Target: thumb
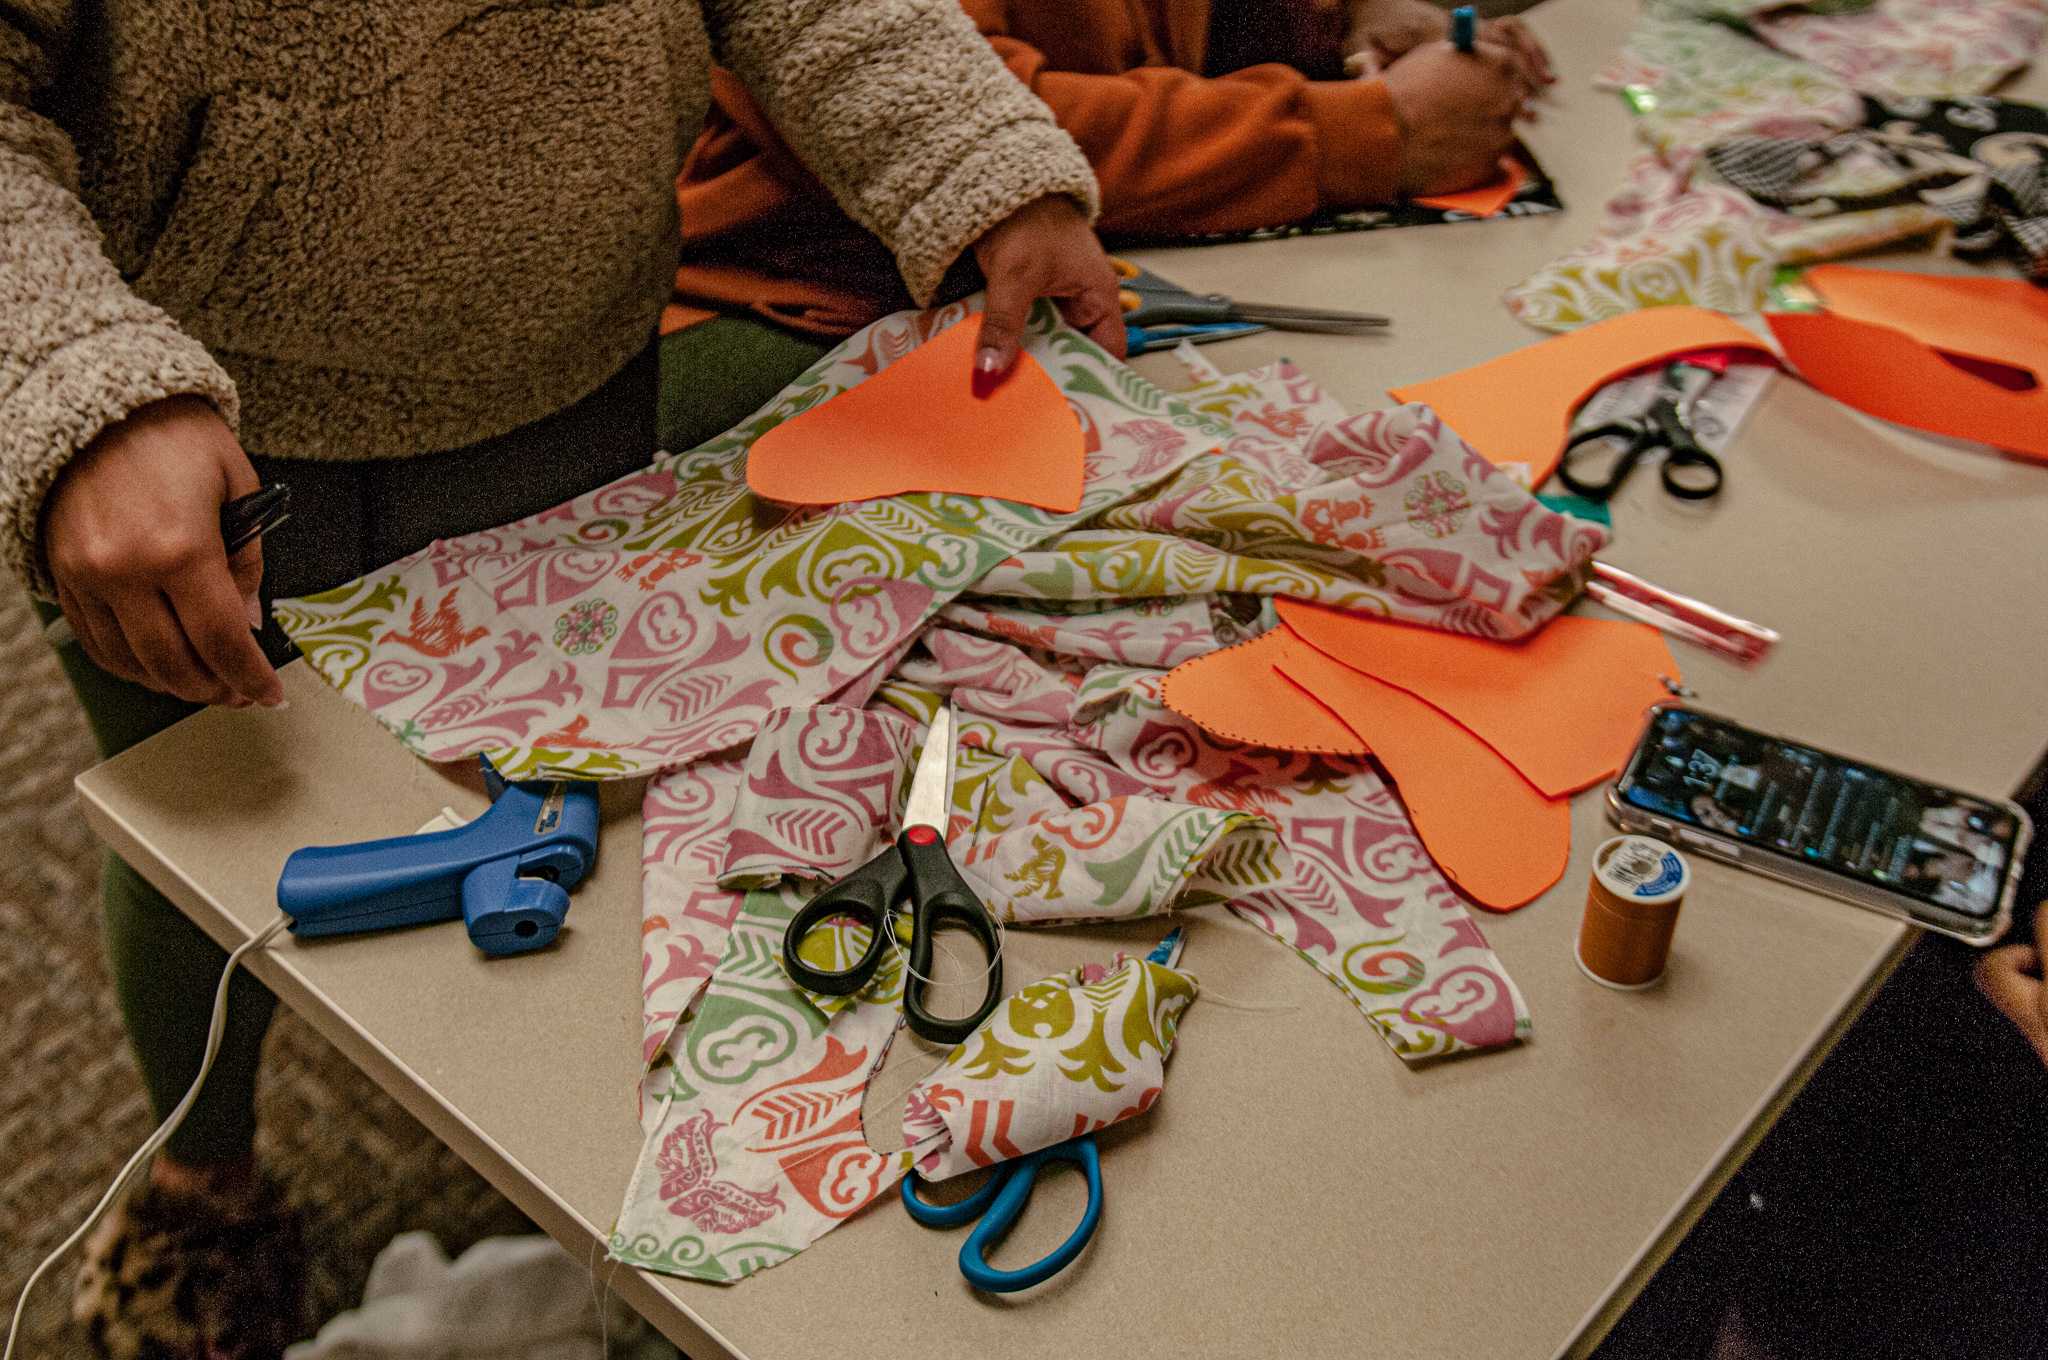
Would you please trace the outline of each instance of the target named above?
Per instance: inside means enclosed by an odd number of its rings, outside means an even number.
[[[1001,271],[988,277],[985,308],[981,321],[975,365],[976,378],[981,381],[993,381],[1009,371],[1018,356],[1031,305],[1036,296],[1034,289],[1013,271]]]

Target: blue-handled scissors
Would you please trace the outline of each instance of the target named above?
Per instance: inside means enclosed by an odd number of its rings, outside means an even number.
[[[901,1196],[911,1217],[928,1228],[954,1228],[981,1219],[960,1250],[958,1266],[971,1286],[992,1294],[1014,1292],[1044,1283],[1072,1263],[1095,1233],[1100,1221],[1103,1198],[1098,1146],[1092,1131],[995,1166],[990,1179],[965,1199],[952,1204],[936,1205],[919,1198],[915,1188],[921,1179],[914,1170],[901,1181]],[[1078,1166],[1087,1181],[1087,1202],[1079,1224],[1062,1244],[1035,1263],[1010,1271],[991,1266],[987,1259],[1014,1224],[1031,1198],[1040,1168],[1056,1161]],[[1151,962],[1170,964],[1179,952],[1183,931],[1176,927],[1147,956]]]

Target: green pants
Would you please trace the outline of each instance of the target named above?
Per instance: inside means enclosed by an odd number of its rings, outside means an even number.
[[[416,458],[340,464],[252,456],[265,482],[283,482],[293,489],[293,515],[265,541],[265,599],[303,594],[343,583],[444,537],[489,528],[540,511],[644,466],[655,449],[691,449],[745,419],[826,349],[751,320],[720,319],[664,339],[592,395],[562,413],[470,448]],[[197,1073],[225,952],[119,857],[107,854],[102,878],[106,949],[123,1016],[152,1107],[160,1120],[176,1105]],[[254,1136],[254,1088],[262,1041],[276,1001],[260,983],[244,972],[230,985],[229,1016],[220,1053],[200,1097],[166,1151],[185,1164],[219,1164],[247,1156]],[[59,648],[60,662],[77,693],[102,756],[112,756],[192,713],[193,706],[129,683],[97,668],[74,642]],[[289,644],[271,623],[260,637],[274,662],[290,657]],[[39,605],[46,622],[57,612]]]

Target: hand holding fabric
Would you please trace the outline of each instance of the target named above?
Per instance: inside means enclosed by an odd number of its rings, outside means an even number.
[[[67,467],[46,501],[42,535],[59,604],[89,657],[112,674],[197,704],[280,704],[282,686],[251,634],[260,621],[257,589],[262,573],[261,544],[252,542],[230,560],[220,537],[219,514],[226,500],[258,490],[259,479],[233,432],[211,406],[196,398],[174,398],[149,405],[104,432]]]
[[[1042,297],[1054,299],[1068,323],[1118,358],[1126,353],[1117,277],[1087,220],[1071,200],[1055,196],[1032,201],[989,230],[973,247],[987,284],[987,299],[982,321],[975,372],[990,379],[1007,372],[1016,360],[1033,301]]]
[[[2034,1047],[2044,1063],[2048,1063],[2048,982],[2043,979],[2044,958],[2048,958],[2048,903],[2035,914],[2034,943],[2011,943],[1992,950],[1979,959],[1975,972],[1978,987]]]

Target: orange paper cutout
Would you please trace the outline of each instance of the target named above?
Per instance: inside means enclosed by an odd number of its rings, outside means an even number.
[[[1572,415],[1596,389],[1623,373],[1696,349],[1720,347],[1768,350],[1756,336],[1726,316],[1697,307],[1670,306],[1630,312],[1515,351],[1472,368],[1388,390],[1396,401],[1425,403],[1468,444],[1494,464],[1527,464],[1534,485],[1548,477],[1560,460]]]
[[[1941,435],[1971,439],[2036,458],[2048,459],[2048,293],[2025,281],[1932,275],[1823,265],[1801,275],[1828,304],[1826,314],[1774,314],[1767,319],[1802,378],[1826,394],[1871,415]]]
[[[1163,680],[1161,694],[1165,705],[1213,735],[1237,742],[1279,750],[1355,756],[1367,754],[1367,745],[1335,715],[1291,684],[1282,683],[1275,668],[1281,659],[1303,647],[1283,629],[1276,629],[1247,642],[1191,660],[1170,671]]]
[[[1507,642],[1468,637],[1283,598],[1276,602],[1283,626],[1332,659],[1413,695],[1472,732],[1546,796],[1559,799],[1617,774],[1635,747],[1649,706],[1670,696],[1663,677],[1680,678],[1679,667],[1659,632],[1645,624],[1567,616],[1555,618],[1526,640]]]
[[[952,326],[857,386],[772,428],[756,440],[748,456],[747,484],[760,497],[789,504],[829,505],[914,492],[938,492],[995,497],[1069,514],[1079,508],[1083,488],[1084,442],[1078,422],[1056,384],[1029,353],[1021,354],[1013,370],[984,396],[976,393],[973,369],[979,324],[972,318]]]
[[[1835,316],[1898,329],[1927,346],[2030,371],[2037,385],[2048,385],[2048,290],[2023,280],[1925,274],[1824,264],[1805,271],[1800,278],[1822,297]]]
[[[1971,439],[2035,459],[2048,460],[2048,386],[2016,392],[1947,361],[1940,352],[1898,330],[1827,313],[1781,313],[1766,318],[1799,378],[1832,398],[1881,419],[1941,435]]]
[[[1482,185],[1448,194],[1421,196],[1412,200],[1415,204],[1441,210],[1464,212],[1479,217],[1488,217],[1498,214],[1515,196],[1527,181],[1529,172],[1518,157],[1510,155],[1501,157],[1499,175]]]
[[[1441,871],[1479,905],[1505,912],[1532,901],[1562,876],[1569,857],[1570,803],[1545,797],[1486,744],[1434,708],[1399,689],[1351,669],[1304,644],[1295,643],[1279,660],[1280,674],[1339,716],[1369,746],[1394,784],[1422,844]]]

